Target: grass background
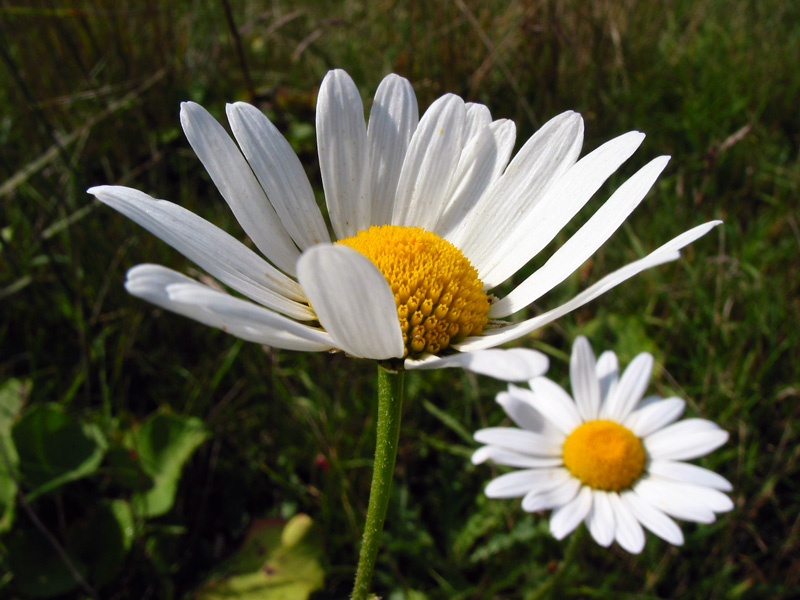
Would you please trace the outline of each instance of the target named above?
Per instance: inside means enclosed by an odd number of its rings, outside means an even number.
[[[588,335],[596,350],[614,346],[624,363],[641,350],[654,351],[658,364],[651,392],[688,399],[687,414],[715,420],[732,434],[729,443],[701,462],[733,482],[736,509],[710,526],[683,525],[687,544],[676,549],[651,536],[640,557],[586,542],[578,548],[578,566],[565,570],[556,598],[787,598],[800,596],[798,425],[798,379],[800,127],[800,4],[775,0],[629,1],[516,0],[223,2],[218,0],[10,2],[0,3],[0,200],[2,204],[0,278],[0,382],[15,377],[32,382],[26,403],[59,402],[70,414],[113,430],[120,421],[137,422],[161,407],[204,420],[212,434],[183,471],[175,507],[166,515],[142,524],[115,580],[96,591],[100,598],[187,598],[202,584],[211,568],[236,549],[253,519],[308,513],[324,531],[326,585],[313,599],[344,598],[349,592],[368,489],[375,413],[373,364],[337,356],[277,351],[248,344],[131,298],[121,287],[127,267],[151,261],[196,274],[193,266],[146,231],[89,198],[84,189],[100,183],[126,184],[183,205],[238,236],[238,227],[182,135],[177,118],[179,101],[196,100],[222,119],[226,101],[249,100],[264,109],[293,143],[322,199],[313,128],[316,89],[328,68],[343,67],[355,78],[367,102],[383,75],[397,71],[413,82],[422,110],[445,91],[488,104],[494,116],[515,119],[520,143],[547,119],[568,108],[582,112],[586,121],[586,151],[631,128],[649,134],[641,149],[589,206],[593,210],[622,181],[655,155],[672,154],[672,162],[642,206],[598,255],[532,310],[554,306],[614,269],[698,223],[721,217],[725,224],[687,249],[681,261],[648,272],[519,343],[551,354],[551,376],[566,383],[568,349],[576,334]],[[409,375],[394,492],[374,588],[388,599],[529,598],[556,567],[566,545],[548,537],[545,517],[523,513],[515,501],[487,501],[480,490],[496,469],[468,465],[472,430],[503,422],[493,398],[501,384],[468,374],[449,371]],[[68,520],[80,519],[98,497],[115,496],[106,471],[34,500],[30,507],[54,537],[66,544]],[[20,597],[12,570],[0,576],[0,596]],[[13,528],[18,535],[42,535],[20,510]],[[8,567],[8,536],[0,537],[0,560]]]

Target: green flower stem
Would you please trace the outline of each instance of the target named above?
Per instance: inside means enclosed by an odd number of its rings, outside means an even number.
[[[582,545],[582,541],[584,536],[584,526],[582,523],[572,534],[561,562],[554,574],[542,584],[531,594],[526,597],[526,600],[543,600],[550,597],[561,583],[570,565],[574,562],[578,548]]]
[[[376,446],[369,502],[355,581],[351,600],[367,600],[371,598],[370,587],[389,501],[398,445],[403,395],[404,372],[392,373],[378,366],[378,412]]]

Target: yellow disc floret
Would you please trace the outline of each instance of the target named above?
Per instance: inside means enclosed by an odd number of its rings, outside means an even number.
[[[631,487],[645,471],[646,453],[640,440],[630,430],[615,422],[606,420],[596,420],[584,423],[573,431],[567,438],[563,446],[563,462],[571,473],[589,487],[596,489],[617,492]]]
[[[418,357],[425,353],[439,354],[452,343],[481,332],[488,321],[489,300],[475,269],[464,255],[453,245],[435,234],[418,227],[382,225],[359,231],[356,235],[336,242],[353,248],[371,260],[386,278],[394,295],[406,351],[404,356]]]

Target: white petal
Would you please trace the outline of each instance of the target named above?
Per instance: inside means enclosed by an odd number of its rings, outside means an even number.
[[[537,351],[523,348],[514,348],[506,350],[493,349],[469,353],[460,353],[444,357],[430,355],[423,359],[418,360],[406,359],[404,366],[409,370],[419,370],[457,367],[505,381],[522,381],[543,375],[547,370],[549,362],[547,356]]]
[[[422,117],[409,145],[398,183],[391,223],[395,225],[421,227],[433,232],[447,201],[445,195],[448,190],[462,150],[465,113],[463,99],[448,93],[434,102]]]
[[[666,460],[654,460],[648,466],[648,472],[663,478],[696,485],[708,487],[719,490],[730,492],[733,488],[730,482],[720,475],[707,469],[691,464]]]
[[[727,512],[733,509],[734,505],[731,499],[719,490],[708,487],[686,483],[682,483],[669,480],[663,480],[656,476],[651,476],[649,480],[663,482],[664,486],[669,486],[673,492],[690,499],[692,503],[714,513]]]
[[[580,481],[574,478],[570,475],[568,479],[554,488],[542,491],[534,490],[525,495],[522,501],[522,508],[527,512],[534,512],[559,507],[568,503],[577,495],[581,485]]]
[[[502,281],[491,280],[491,272],[503,258],[497,254],[504,248],[515,248],[515,244],[504,245],[506,238],[516,232],[520,235],[519,223],[531,212],[553,182],[574,164],[580,151],[583,137],[583,122],[579,114],[568,111],[550,120],[529,139],[512,160],[501,177],[497,181],[464,216],[460,225],[447,236],[470,260],[477,270],[487,289],[494,287]]]
[[[618,494],[611,492],[608,496],[614,513],[616,526],[615,533],[615,538],[622,548],[631,553],[635,554],[639,554],[644,547],[645,541],[644,531],[637,520],[628,508],[624,506]]]
[[[681,530],[677,524],[665,514],[643,499],[637,494],[627,490],[620,495],[622,503],[642,525],[664,540],[674,545],[679,546],[683,544],[684,540]]]
[[[505,427],[493,427],[478,430],[474,434],[474,439],[480,443],[496,446],[525,454],[547,457],[561,457],[561,445],[559,440],[554,440],[529,431]]]
[[[500,328],[485,331],[482,335],[468,338],[454,347],[461,351],[471,351],[494,347],[523,336],[582,306],[626,280],[647,269],[679,258],[678,248],[704,235],[722,221],[714,221],[696,227],[672,240],[646,257],[629,264],[608,275],[576,296],[571,300],[557,308],[527,320]]]
[[[181,274],[161,266],[145,264],[129,269],[125,287],[132,294],[166,309],[188,317],[207,325],[219,328],[232,335],[249,341],[291,350],[320,351],[331,349],[334,343],[326,332],[299,323],[258,306],[211,288]]]
[[[604,547],[610,546],[613,542],[615,535],[616,524],[613,510],[610,503],[607,492],[600,490],[593,490],[592,508],[586,518],[586,524],[592,536],[598,544]]]
[[[648,352],[637,355],[624,371],[617,385],[607,400],[603,405],[600,412],[601,417],[606,418],[622,423],[643,397],[651,377],[653,366],[653,357]]]
[[[564,434],[568,435],[581,425],[582,421],[577,408],[571,397],[556,383],[545,377],[541,377],[531,380],[530,384],[534,394],[531,399],[535,408],[540,412]]]
[[[550,469],[531,469],[516,471],[502,475],[492,480],[485,489],[486,496],[492,498],[511,498],[524,496],[532,491],[539,492],[550,490],[573,478],[565,468],[552,468]]]
[[[369,149],[369,181],[368,193],[372,203],[371,225],[390,224],[397,186],[404,158],[412,136],[419,122],[417,101],[412,86],[406,79],[391,73],[379,85],[371,108],[367,133]]]
[[[597,361],[596,367],[597,377],[600,384],[601,398],[601,406],[606,401],[609,396],[611,389],[617,384],[619,371],[617,357],[613,351],[604,351]]]
[[[369,171],[367,134],[362,101],[357,87],[345,71],[338,69],[327,72],[318,94],[316,113],[317,141],[321,176],[330,218],[337,239],[354,235],[358,230],[367,229],[371,221],[371,211],[365,176]]]
[[[658,399],[644,406],[644,402],[625,419],[622,424],[638,437],[643,438],[673,422],[681,416],[685,407],[685,403],[681,398],[672,397],[665,399]]]
[[[405,352],[393,294],[385,278],[369,259],[349,247],[321,244],[304,252],[298,264],[298,274],[299,280],[321,324],[331,335],[337,346],[352,356],[376,359],[400,358]]]
[[[550,532],[555,538],[560,540],[570,533],[585,519],[592,507],[592,490],[588,487],[584,486],[573,500],[556,510],[552,515],[550,521]]]
[[[465,104],[466,113],[464,139],[466,143],[482,129],[490,124],[492,120],[490,111],[484,104],[469,102]]]
[[[493,248],[491,259],[479,268],[481,279],[487,287],[492,288],[501,283],[516,272],[551,242],[559,232],[589,200],[605,181],[635,150],[640,144],[645,135],[638,132],[631,132],[606,143],[577,162],[551,185],[533,208],[527,210],[507,225],[505,230],[497,234],[502,243]]]
[[[502,392],[497,397],[497,401],[504,407],[506,403],[506,396],[509,394],[514,396],[520,402],[529,406],[530,410],[527,414],[529,422],[525,429],[538,433],[550,439],[561,447],[566,438],[566,434],[557,426],[551,420],[546,414],[537,408],[537,407],[542,398],[529,389],[512,385],[508,387],[508,394]]]
[[[480,464],[488,460],[490,460],[496,464],[520,468],[546,468],[562,466],[563,462],[560,458],[553,458],[534,456],[527,454],[523,454],[495,446],[482,446],[473,453],[471,460],[473,464]]]
[[[305,298],[299,285],[221,229],[178,205],[162,200],[157,200],[140,191],[119,186],[97,186],[89,189],[99,200],[117,210],[163,240],[219,280],[237,291],[266,306],[296,319],[309,320],[316,318],[314,314],[303,302]]]
[[[728,439],[729,434],[711,421],[700,419],[688,419],[673,424],[644,438],[644,445],[649,455],[655,460],[663,459],[682,460],[687,460],[706,455],[725,443]]]
[[[686,490],[682,488],[680,484],[650,476],[645,476],[634,485],[633,491],[640,496],[647,502],[667,514],[679,519],[707,524],[714,522],[715,516],[713,511],[695,497],[686,494]]]
[[[220,123],[201,106],[192,102],[182,102],[180,116],[182,126],[188,141],[203,164],[220,193],[228,204],[242,228],[269,260],[286,273],[294,275],[297,260],[300,254],[242,154]]]
[[[512,121],[503,120],[492,123],[474,135],[462,153],[459,163],[447,194],[447,205],[434,230],[439,235],[449,241],[450,234],[458,228],[483,195],[497,179],[508,162],[515,141],[515,127]]]
[[[543,266],[531,275],[503,299],[493,304],[489,312],[490,318],[502,318],[512,314],[529,305],[563,281],[597,251],[620,226],[640,203],[668,162],[669,157],[661,157],[652,161],[624,183],[594,215],[565,243],[553,254]]]
[[[249,164],[287,231],[294,241],[303,250],[315,244],[330,241],[326,225],[315,199],[313,191],[299,159],[286,139],[263,113],[258,108],[243,102],[227,105],[226,110],[232,130]]]
[[[575,402],[582,421],[596,420],[599,410],[600,404],[600,385],[597,377],[595,359],[591,346],[585,336],[580,336],[574,341],[570,363],[570,378]]]
[[[539,411],[535,409],[530,401],[531,391],[511,385],[508,392],[497,393],[496,401],[501,405],[508,416],[520,427],[532,432],[553,437],[551,431],[556,432],[558,439],[563,439],[563,435],[555,429]]]

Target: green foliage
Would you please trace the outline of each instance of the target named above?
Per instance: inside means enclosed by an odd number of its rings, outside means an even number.
[[[19,469],[22,483],[32,490],[26,494],[28,502],[43,494],[53,492],[67,483],[93,474],[99,467],[106,449],[106,442],[99,427],[91,423],[82,422],[66,413],[61,405],[51,403],[33,404],[13,426],[12,437],[19,459]]]
[[[132,432],[126,445],[137,456],[139,468],[150,477],[153,483],[147,490],[134,494],[132,499],[136,512],[145,517],[154,517],[162,515],[170,510],[174,502],[178,482],[183,466],[200,444],[204,442],[208,435],[205,427],[200,419],[183,417],[162,412],[152,416]]]
[[[224,121],[224,103],[246,98],[265,110],[297,151],[322,202],[313,128],[316,89],[327,68],[343,67],[361,87],[366,105],[382,75],[392,71],[408,76],[423,108],[444,92],[456,92],[517,123],[519,145],[546,119],[566,109],[580,110],[586,121],[586,151],[631,128],[649,134],[641,149],[588,207],[593,211],[621,180],[658,153],[674,155],[659,183],[624,227],[576,274],[539,301],[533,311],[546,310],[694,224],[721,217],[725,225],[685,250],[681,261],[648,272],[520,343],[549,352],[552,374],[566,384],[568,348],[576,335],[586,333],[596,349],[615,347],[623,363],[642,350],[655,353],[659,374],[648,392],[686,398],[688,415],[714,419],[732,434],[729,444],[700,462],[732,480],[737,509],[711,526],[681,525],[688,541],[676,549],[651,536],[642,555],[634,557],[587,542],[578,550],[580,568],[567,572],[557,597],[626,598],[759,598],[800,596],[798,429],[800,273],[795,267],[800,240],[800,120],[796,107],[800,91],[800,3],[779,1],[698,0],[635,4],[621,0],[538,2],[321,2],[317,0],[230,3],[245,57],[241,61],[217,0],[66,2],[61,6],[0,6],[0,139],[5,155],[0,164],[0,303],[0,452],[0,597],[90,597],[75,573],[101,598],[188,598],[239,549],[253,522],[305,513],[325,532],[325,584],[310,595],[313,600],[337,600],[349,592],[369,485],[374,423],[374,366],[336,355],[306,355],[249,345],[127,296],[122,286],[124,269],[145,261],[200,275],[186,260],[131,222],[92,201],[83,190],[99,183],[122,183],[174,201],[241,237],[242,233],[183,137],[177,119],[179,101],[198,100]],[[564,546],[548,536],[544,517],[524,514],[516,501],[487,501],[481,490],[496,468],[469,465],[471,431],[503,423],[504,413],[493,402],[498,383],[450,370],[409,375],[394,492],[374,589],[386,598],[443,600],[526,599],[553,571]]]
[[[4,383],[0,389],[0,534],[8,530],[13,523],[16,503],[19,457],[11,438],[11,431],[13,424],[22,408],[26,386],[23,381],[13,379]]]
[[[9,570],[14,576],[14,588],[17,593],[32,598],[49,598],[77,589],[76,573],[81,577],[85,577],[88,571],[87,565],[73,557],[69,557],[69,565],[46,539],[21,529],[17,529],[5,540]]]
[[[12,379],[0,391],[0,430],[6,468],[0,471],[0,489],[3,493],[3,525],[6,530],[11,527],[17,500],[17,486],[28,490],[20,501],[30,511],[31,503],[43,496],[55,496],[57,505],[63,511],[63,502],[78,491],[74,484],[79,480],[94,477],[93,493],[79,507],[60,514],[64,533],[62,541],[53,537],[46,523],[34,517],[34,527],[23,525],[14,528],[4,541],[4,558],[13,577],[12,589],[28,598],[49,598],[82,588],[86,590],[112,583],[136,541],[147,543],[157,539],[142,528],[143,520],[166,514],[173,508],[178,482],[185,464],[209,434],[200,419],[160,411],[128,429],[115,426],[108,437],[122,441],[107,452],[108,442],[99,425],[68,415],[63,406],[53,403],[38,403],[21,412],[24,384]],[[104,459],[110,471],[112,486],[105,486],[100,475]],[[114,493],[116,485],[131,492],[127,498],[105,496]]]
[[[253,523],[241,548],[226,563],[207,585],[197,592],[196,600],[307,600],[311,592],[322,587],[324,574],[321,564],[322,548],[319,531],[308,515],[297,515],[287,522],[266,521]]]

